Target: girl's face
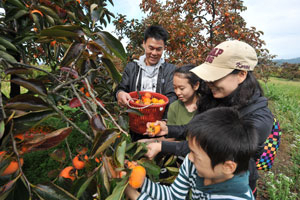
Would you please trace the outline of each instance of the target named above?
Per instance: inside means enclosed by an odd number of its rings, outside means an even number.
[[[192,100],[196,94],[196,92],[199,87],[199,82],[194,86],[193,86],[189,83],[188,79],[184,77],[185,76],[180,74],[180,73],[175,73],[173,78],[173,82],[174,90],[179,100],[183,102],[183,103],[188,102]]]
[[[226,97],[232,93],[239,85],[241,83],[245,80],[247,76],[247,72],[245,71],[240,71],[239,73],[235,74],[230,74],[220,79],[213,82],[207,82],[207,84],[211,91],[215,99],[216,98],[222,98]]]

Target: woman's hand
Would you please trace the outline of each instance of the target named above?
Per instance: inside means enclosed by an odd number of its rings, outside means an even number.
[[[156,142],[152,143],[149,143],[147,146],[148,150],[146,154],[144,155],[147,156],[151,161],[160,151],[161,153],[162,143],[162,142]]]
[[[156,120],[155,125],[160,125],[160,132],[155,135],[154,135],[150,132],[148,131],[151,123],[153,122],[149,122],[145,125],[147,126],[146,133],[144,133],[144,135],[148,135],[150,137],[159,136],[163,136],[168,134],[168,128],[165,121],[157,121]]]

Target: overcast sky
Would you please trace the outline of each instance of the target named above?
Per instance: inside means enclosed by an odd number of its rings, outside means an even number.
[[[244,5],[248,8],[242,15],[247,23],[247,27],[253,26],[264,32],[262,39],[264,39],[266,43],[266,48],[270,50],[270,54],[277,55],[277,58],[286,59],[300,57],[300,0],[245,0]],[[142,13],[139,7],[141,0],[113,0],[114,4],[114,8],[109,8],[109,10],[116,14],[118,13],[126,15],[128,19],[135,18],[141,18]]]

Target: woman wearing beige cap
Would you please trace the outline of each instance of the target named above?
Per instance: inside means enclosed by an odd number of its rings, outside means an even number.
[[[268,104],[267,99],[263,96],[263,92],[258,82],[252,72],[257,64],[257,56],[255,50],[249,45],[243,42],[236,40],[231,41],[226,41],[213,48],[207,57],[205,62],[199,66],[191,70],[194,73],[207,83],[207,87],[201,97],[198,108],[198,113],[201,113],[209,109],[223,106],[236,108],[239,112],[242,118],[252,123],[255,127],[259,135],[259,146],[256,154],[250,162],[249,167],[250,173],[249,184],[255,195],[256,191],[256,180],[258,179],[258,175],[255,162],[262,152],[265,140],[271,132],[273,121],[273,116],[267,105]],[[164,123],[158,122],[157,123],[161,124],[161,132],[157,135],[175,138],[180,137],[184,137],[187,133],[187,126],[165,126]],[[160,150],[163,152],[170,152],[168,146],[162,142]],[[177,148],[178,154],[187,155],[189,152],[179,152],[186,148]]]

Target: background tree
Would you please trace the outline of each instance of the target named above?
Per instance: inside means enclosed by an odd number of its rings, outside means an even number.
[[[189,63],[199,64],[203,62],[211,48],[223,41],[227,39],[236,39],[246,42],[255,48],[260,59],[260,63],[264,62],[272,58],[267,49],[264,48],[265,42],[261,39],[262,31],[257,31],[255,27],[247,28],[246,23],[240,14],[247,9],[240,0],[224,0],[220,1],[208,0],[197,0],[185,1],[181,0],[165,1],[153,0],[147,1],[143,0],[140,6],[142,11],[147,14],[147,18],[140,20],[135,19],[130,21],[123,15],[118,15],[117,20],[113,21],[116,27],[116,32],[121,39],[125,37],[129,38],[129,42],[127,49],[130,56],[136,54],[140,55],[143,52],[141,48],[142,40],[142,33],[145,28],[151,24],[159,24],[166,28],[170,35],[170,39],[167,46],[167,57],[170,62],[181,65]]]

